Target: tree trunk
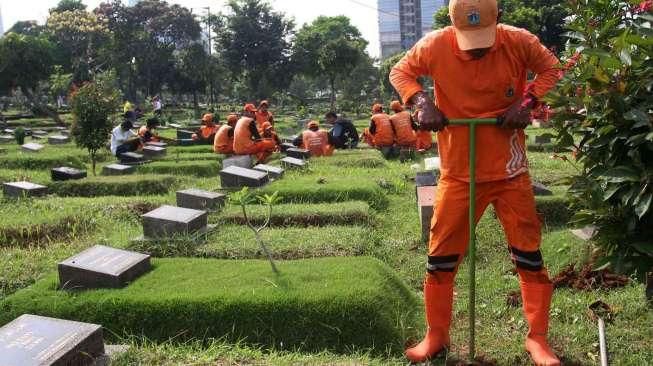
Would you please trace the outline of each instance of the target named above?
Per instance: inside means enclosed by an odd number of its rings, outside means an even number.
[[[331,92],[330,105],[331,110],[334,111],[335,109],[336,96],[335,85],[335,78],[331,78],[330,81]]]
[[[193,99],[195,114],[195,116],[199,116],[200,114],[199,104],[198,95],[196,90],[194,90],[193,93]]]
[[[96,159],[95,155],[93,155],[91,156],[92,166],[92,170],[93,176],[96,176]]]
[[[41,104],[37,97],[35,96],[33,91],[29,88],[21,88],[24,92],[24,94],[27,98],[31,104],[32,104],[40,110],[43,110],[57,125],[62,126],[66,126],[64,122],[61,119],[59,115],[56,111],[51,109],[46,105]]]

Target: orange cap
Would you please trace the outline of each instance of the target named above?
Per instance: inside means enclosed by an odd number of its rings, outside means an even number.
[[[251,112],[256,112],[257,110],[257,109],[254,105],[254,104],[249,103],[244,105],[244,111]]]
[[[400,102],[396,100],[391,102],[390,107],[393,111],[398,112],[400,112],[404,110],[404,109],[401,103]]]
[[[272,129],[273,127],[271,123],[267,121],[265,122],[261,125],[262,130],[265,131],[269,129]]]
[[[372,112],[375,113],[381,113],[383,111],[383,107],[382,105],[377,103],[372,106]]]
[[[213,114],[209,113],[205,114],[204,114],[202,118],[202,121],[206,123],[209,123],[213,121]]]
[[[308,128],[319,128],[319,123],[317,121],[313,120],[311,120],[308,124]]]
[[[237,123],[238,119],[239,119],[238,115],[231,113],[233,114],[229,114],[227,118],[227,122],[229,125],[233,125],[233,124]]]
[[[483,48],[488,48],[494,45],[496,37],[498,10],[497,0],[451,0],[449,3],[449,14],[455,31],[458,47],[462,50],[467,50]]]

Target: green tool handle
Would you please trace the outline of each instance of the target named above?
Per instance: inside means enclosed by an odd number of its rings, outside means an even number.
[[[482,118],[460,119],[450,119],[449,122],[450,125],[493,125],[491,124],[499,125],[503,123],[503,117],[499,117],[497,118]]]

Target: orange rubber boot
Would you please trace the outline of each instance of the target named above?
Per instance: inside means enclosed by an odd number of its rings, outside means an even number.
[[[412,362],[417,363],[425,361],[435,357],[444,349],[448,347],[450,342],[449,335],[449,330],[451,322],[451,318],[453,297],[453,283],[445,284],[437,284],[431,275],[427,275],[424,285],[424,297],[426,318],[428,329],[424,338],[417,346],[407,349],[405,352],[406,357]]]
[[[549,312],[553,288],[552,283],[535,283],[521,282],[521,288],[522,294],[524,315],[529,325],[529,331],[525,343],[525,348],[530,355],[535,365],[540,366],[559,366],[561,363],[548,344],[547,337],[549,321]]]

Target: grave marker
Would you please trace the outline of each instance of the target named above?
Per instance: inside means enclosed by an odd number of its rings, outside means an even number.
[[[55,145],[60,144],[66,144],[70,142],[71,141],[70,137],[61,135],[52,135],[54,136],[49,136],[48,139],[49,144]]]
[[[542,135],[538,136],[535,136],[535,143],[538,144],[546,144],[551,143],[551,136],[547,135]]]
[[[4,196],[14,198],[30,197],[34,197],[45,196],[48,190],[46,186],[40,185],[25,181],[21,181],[17,182],[8,182],[3,184]]]
[[[437,185],[438,175],[435,171],[424,171],[420,172],[417,172],[415,180],[416,184],[417,187],[430,186],[435,186]]]
[[[181,140],[188,139],[192,139],[193,134],[195,134],[195,132],[186,130],[177,130],[177,139]]]
[[[268,174],[257,170],[248,169],[235,166],[231,166],[220,170],[221,184],[223,188],[241,188],[246,186],[249,187],[261,187],[269,182]]]
[[[3,134],[4,133],[8,134],[13,135],[15,131],[13,130],[15,129],[7,128],[3,130]]]
[[[309,159],[310,157],[310,151],[308,150],[294,147],[292,148],[288,148],[285,152],[288,157],[300,159]]]
[[[533,192],[535,196],[550,196],[554,193],[543,184],[535,181],[533,181],[532,184]]]
[[[153,141],[146,143],[146,146],[153,146],[160,147],[164,148],[167,147],[167,143],[163,142]]]
[[[435,198],[437,187],[435,186],[423,186],[421,187],[417,187],[417,202],[418,212],[420,219],[420,229],[422,241],[426,243],[429,239],[430,234],[431,222],[434,212]]]
[[[0,135],[0,144],[8,144],[14,142],[15,140],[14,136],[8,135]]]
[[[80,170],[75,168],[67,167],[60,167],[51,169],[51,179],[54,181],[58,181],[75,180],[82,179],[87,177],[87,172],[84,170]]]
[[[196,144],[196,141],[189,138],[187,139],[178,139],[177,142],[179,146],[191,146]]]
[[[117,249],[105,246],[96,245],[58,264],[59,280],[59,288],[69,290],[104,288],[119,288],[125,286],[149,270],[151,266],[149,255]]]
[[[185,208],[200,210],[216,210],[223,206],[225,202],[226,195],[220,193],[212,192],[196,189],[188,189],[176,192],[177,206]]]
[[[33,135],[31,136],[32,140],[42,140],[48,137],[46,136],[48,135]]]
[[[425,170],[434,170],[439,171],[440,169],[441,164],[440,159],[439,157],[431,157],[433,158],[428,158],[424,159],[424,162]]]
[[[48,134],[48,132],[43,130],[34,130],[32,134],[32,137],[37,136],[37,135],[41,137],[49,135]]]
[[[227,168],[231,166],[234,166],[249,169],[253,166],[253,161],[250,155],[235,155],[230,157],[223,159],[222,164],[222,169]]]
[[[179,129],[183,127],[182,125],[174,123],[170,123],[169,126],[176,129]]]
[[[161,147],[149,145],[142,148],[143,156],[149,159],[158,158],[162,157],[166,155],[167,150],[165,147]]]
[[[302,169],[306,167],[307,167],[307,162],[301,159],[294,158],[290,157],[287,157],[280,160],[282,167],[286,168],[287,169]]]
[[[104,348],[102,328],[100,325],[85,323],[25,314],[0,328],[0,360],[3,366],[85,366],[94,364],[94,359],[104,354]]]
[[[265,164],[259,164],[255,166],[254,165],[253,169],[267,173],[271,179],[278,179],[282,178],[285,171],[283,168],[273,166]]]
[[[144,155],[138,153],[132,152],[128,152],[120,155],[120,163],[128,165],[133,164],[139,164],[144,163]]]
[[[399,152],[399,156],[400,162],[410,161],[411,160],[415,158],[415,150],[411,148],[400,148]]]
[[[295,148],[294,144],[293,144],[290,142],[285,142],[280,145],[280,150],[285,153],[288,149],[292,149]]]
[[[142,215],[143,223],[143,230],[145,238],[169,238],[175,235],[187,235],[202,230],[206,230],[208,219],[208,215],[206,211],[197,210],[165,205],[154,210]]]
[[[118,164],[111,164],[103,167],[102,174],[103,175],[107,176],[126,175],[134,173],[137,168],[134,166]]]
[[[592,239],[596,234],[598,230],[597,226],[590,225],[579,229],[573,229],[571,230],[572,234],[581,239],[585,241],[588,241]]]
[[[44,148],[44,146],[40,144],[36,143],[26,143],[21,146],[21,149],[26,152],[38,152]]]

